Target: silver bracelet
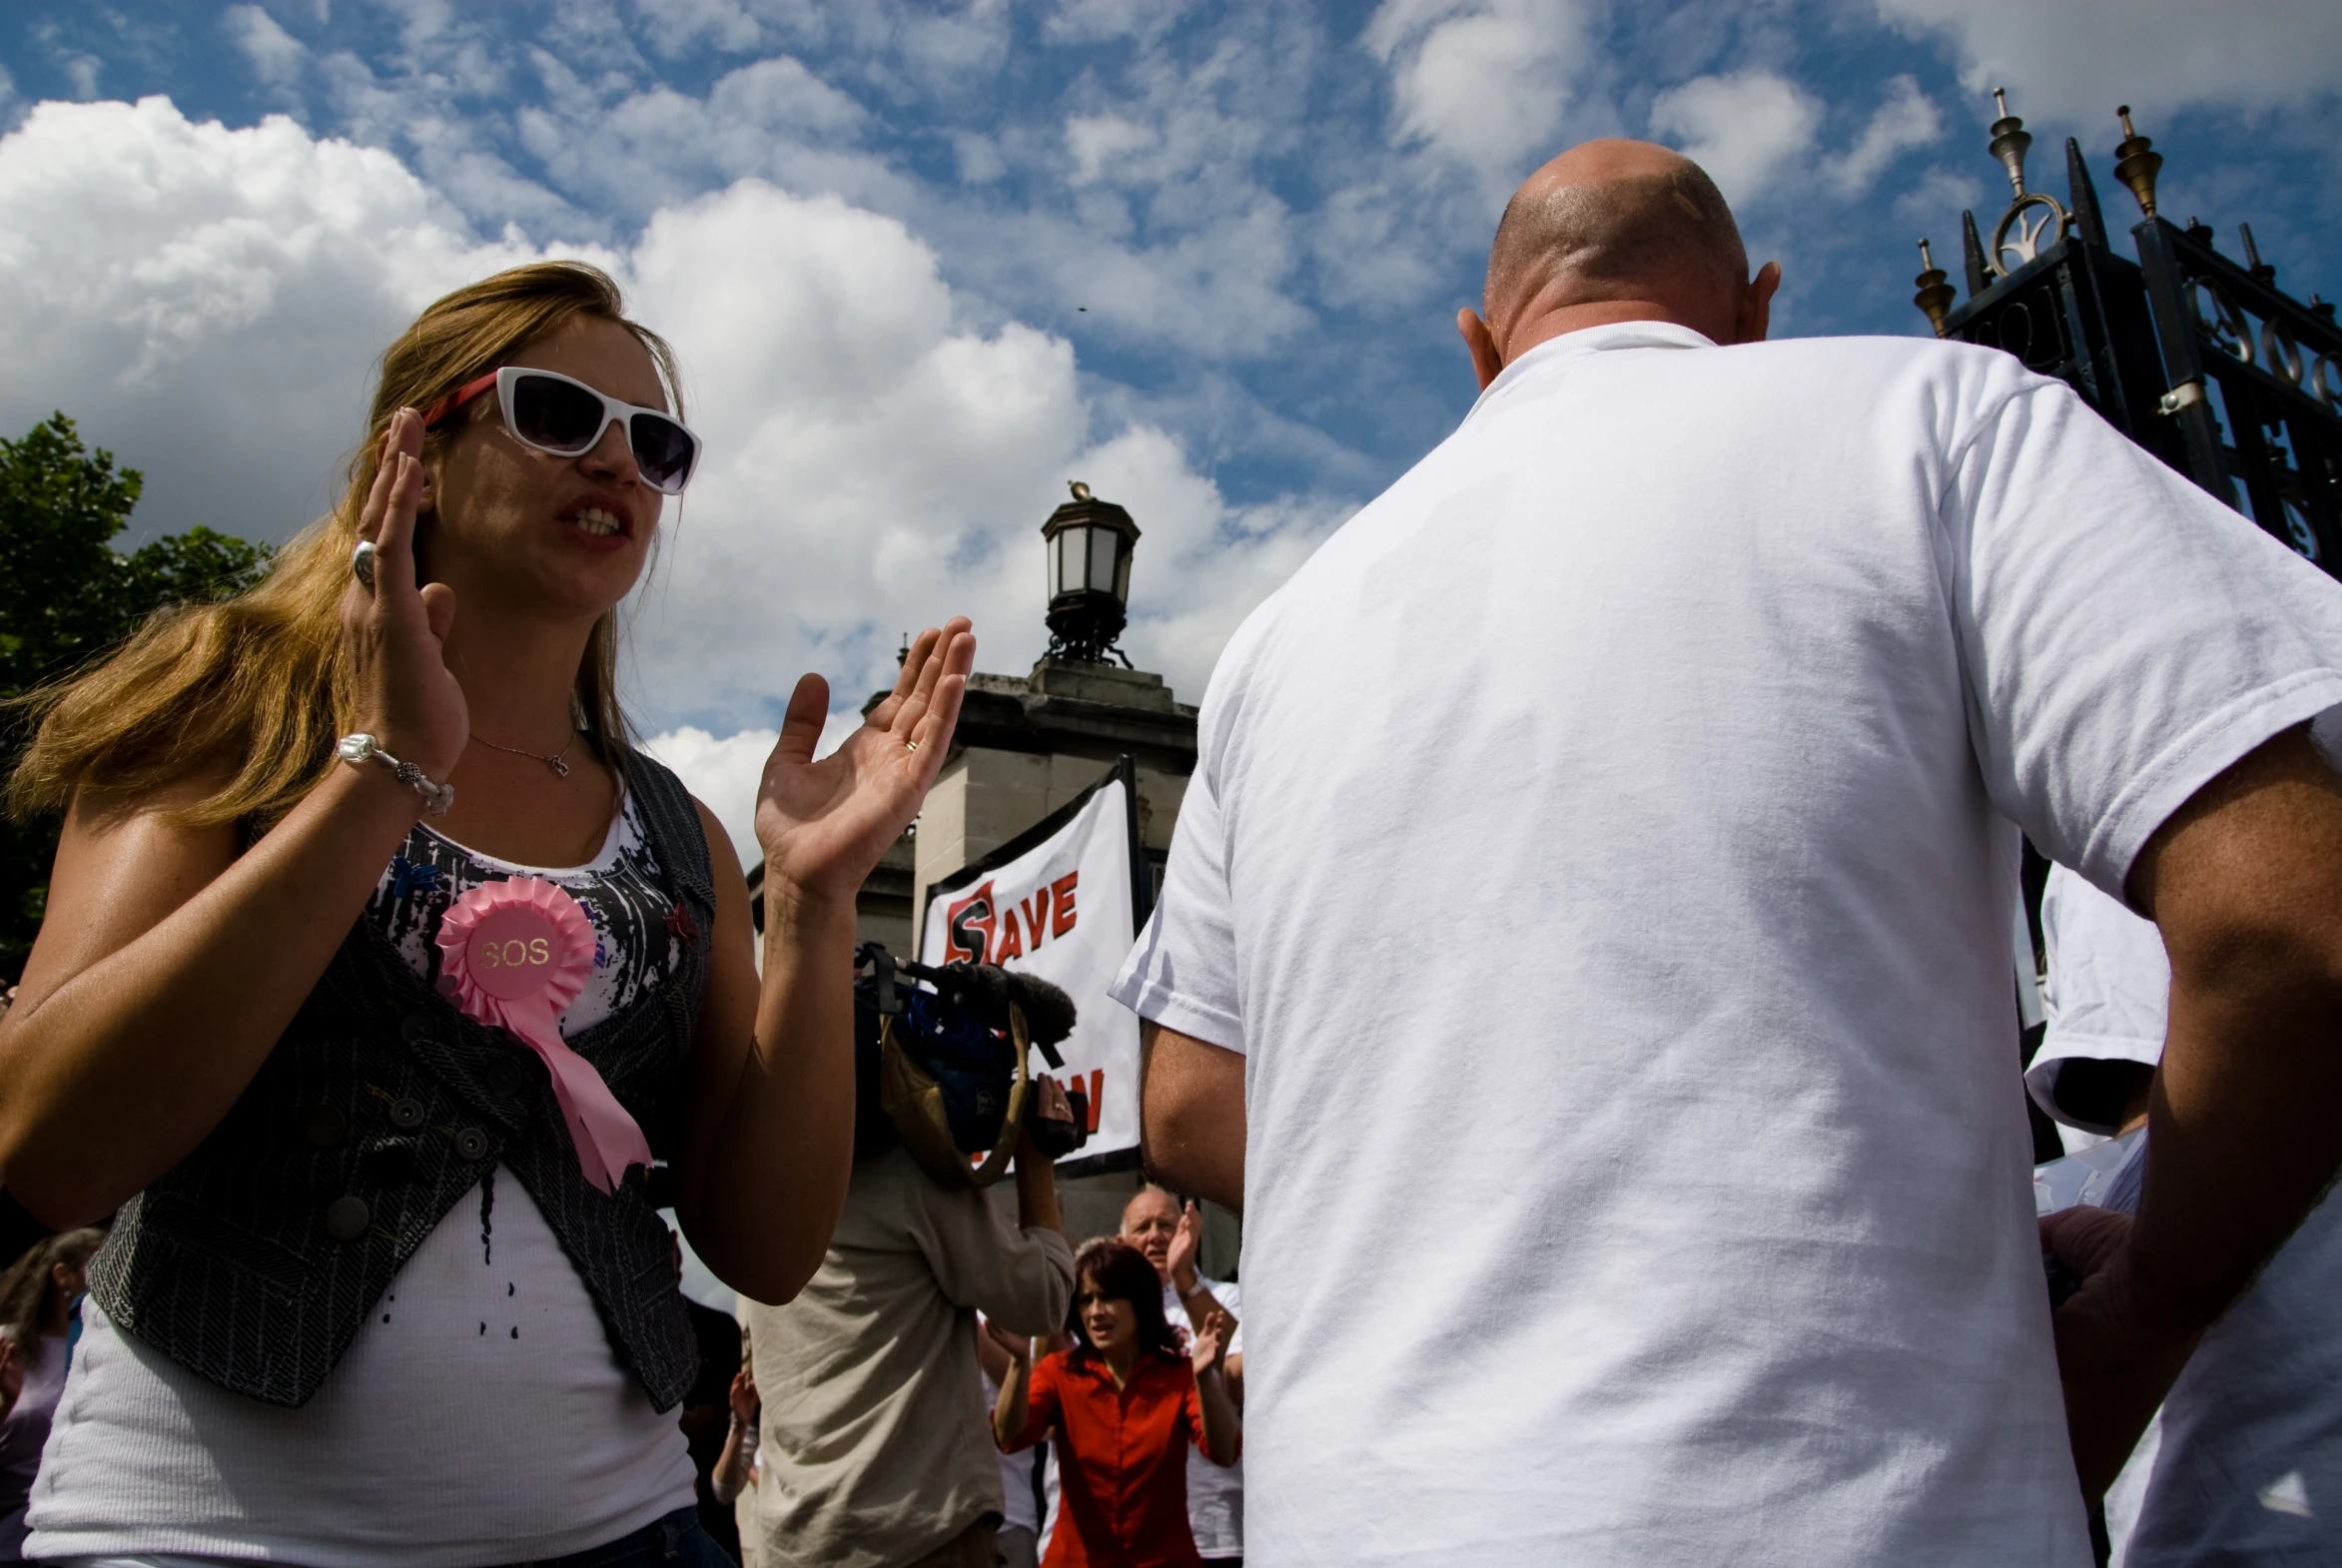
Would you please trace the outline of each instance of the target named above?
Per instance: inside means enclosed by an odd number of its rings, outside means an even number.
[[[443,816],[452,805],[454,794],[452,785],[431,781],[416,764],[396,759],[381,747],[375,736],[365,732],[355,732],[340,738],[336,746],[336,754],[341,761],[361,769],[370,758],[378,760],[390,768],[397,779],[422,796],[424,814],[433,817]]]

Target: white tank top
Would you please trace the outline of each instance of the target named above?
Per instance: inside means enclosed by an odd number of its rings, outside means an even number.
[[[694,1500],[692,1467],[674,1413],[659,1415],[639,1381],[619,1365],[587,1291],[520,1182],[500,1168],[446,1215],[401,1268],[316,1397],[292,1410],[221,1390],[114,1326],[92,1300],[32,1497],[30,1550],[43,1556],[154,1568],[260,1559],[319,1568],[453,1568],[559,1557],[627,1534]],[[519,873],[559,882],[588,910],[600,945],[595,976],[561,1021],[564,1036],[578,1035],[656,981],[670,931],[649,848],[629,800],[592,863],[571,869],[524,868],[470,852],[419,825],[384,876],[367,914],[425,976],[438,914],[469,885]]]

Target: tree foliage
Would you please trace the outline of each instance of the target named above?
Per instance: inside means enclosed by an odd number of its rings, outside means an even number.
[[[0,439],[0,704],[103,658],[160,607],[223,598],[250,586],[267,569],[271,547],[202,527],[151,541],[125,556],[111,542],[126,527],[144,484],[138,469],[116,469],[110,451],[86,449],[72,421],[59,411],[17,440]],[[0,984],[14,983],[42,916],[58,824],[0,821]],[[23,709],[0,706],[0,778],[5,776],[28,737]]]

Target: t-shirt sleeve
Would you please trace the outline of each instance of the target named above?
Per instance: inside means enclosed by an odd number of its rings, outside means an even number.
[[[1235,942],[1224,820],[1209,759],[1200,759],[1182,798],[1162,892],[1155,910],[1110,991],[1113,998],[1149,1021],[1240,1055],[1245,1049],[1236,984]]]
[[[2052,866],[2042,899],[2041,916],[2048,957],[2043,1038],[2024,1076],[2028,1091],[2043,1111],[2061,1123],[2095,1133],[2110,1131],[2075,1120],[2055,1099],[2056,1078],[2066,1062],[2079,1059],[2126,1062],[2152,1068],[2158,1064],[2167,1031],[2169,967],[2158,928],[2062,866]]]
[[[2157,828],[2208,781],[2269,737],[2342,702],[2342,586],[2114,430],[2061,384],[2030,381],[1981,412],[1953,452],[1941,504],[1949,592],[1969,696],[1970,736],[1990,799],[2048,856],[2119,900],[2134,858]]]

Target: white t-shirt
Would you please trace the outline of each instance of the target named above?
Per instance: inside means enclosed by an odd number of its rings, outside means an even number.
[[[2342,1204],[2330,1199],[2319,1205],[2238,1302],[2208,1331],[2105,1499],[2114,1568],[2186,1568],[2209,1561],[2240,1568],[2329,1568],[2342,1563]],[[2055,1043],[2060,1061],[2091,1057],[2156,1065],[2165,1039],[2170,978],[2167,958],[2155,926],[2061,870],[2053,872],[2042,903],[2053,1014],[2042,1052]],[[2129,1208],[2118,1191],[2081,1200]],[[2027,1082],[2043,1100],[2038,1057]]]
[[[1241,1459],[1228,1466],[1219,1466],[1190,1443],[1187,1453],[1187,1502],[1191,1531],[1198,1553],[1209,1561],[1243,1556]],[[1242,1353],[1243,1336],[1240,1287],[1235,1283],[1198,1277],[1198,1281],[1238,1323],[1227,1348],[1230,1355]],[[1193,1326],[1174,1286],[1165,1283],[1163,1299],[1166,1317],[1174,1328],[1191,1332]]]
[[[2003,353],[1920,340],[1803,340],[1720,350],[1686,328],[1640,322],[1575,333],[1530,350],[1503,372],[1457,432],[1342,528],[1235,633],[1212,676],[1161,901],[1114,993],[1149,1019],[1246,1056],[1247,1560],[1254,1563],[1760,1565],[2086,1565],[2029,1196],[2029,1132],[2009,1074],[2016,1026],[2006,947],[2020,827],[2049,855],[2114,890],[2149,833],[2206,781],[2271,734],[2342,701],[2342,590]]]
[[[2068,1155],[2090,1148],[2117,1131],[2110,1126],[2082,1123],[2056,1101],[2053,1089],[2066,1061],[2077,1058],[2122,1061],[2154,1067],[2164,1044],[2169,968],[2158,930],[2149,922],[2063,866],[2052,866],[2043,891],[2040,913],[2048,966],[2042,996],[2044,1034],[2024,1079],[2032,1100],[2057,1123]]]

